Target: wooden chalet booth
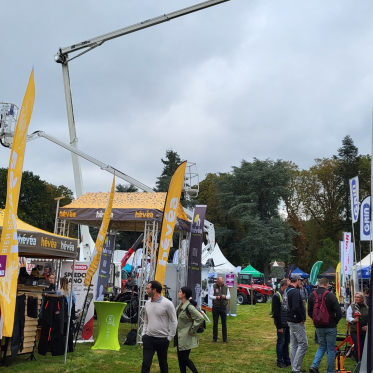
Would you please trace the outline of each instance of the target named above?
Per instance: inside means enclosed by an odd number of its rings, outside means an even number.
[[[79,248],[77,239],[56,235],[42,230],[32,226],[17,218],[17,223],[19,258],[31,258],[39,261],[44,260],[70,260],[74,261],[78,258]],[[26,298],[25,313],[24,338],[22,351],[18,351],[18,355],[23,354],[30,354],[30,358],[34,359],[34,349],[37,338],[37,330],[38,318],[27,317],[27,302],[29,297],[38,298],[38,310],[40,307],[43,291],[46,286],[46,284],[36,279],[33,279],[25,284],[18,284],[17,291],[17,297],[24,294]],[[11,345],[11,338],[3,338],[1,353],[2,360],[7,356],[11,355],[10,347]],[[0,208],[0,237],[2,233],[4,213]]]

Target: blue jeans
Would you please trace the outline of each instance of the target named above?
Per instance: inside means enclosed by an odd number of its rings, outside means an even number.
[[[290,338],[290,334],[289,327],[285,327],[287,328],[283,328],[283,333],[280,333],[277,329],[277,342],[276,346],[277,360],[277,364],[284,363],[287,365],[290,365],[289,348]]]
[[[321,360],[327,351],[327,373],[335,373],[335,349],[336,345],[337,327],[334,328],[316,328],[316,331],[319,343],[319,347],[316,353],[311,367],[318,368],[320,364]]]

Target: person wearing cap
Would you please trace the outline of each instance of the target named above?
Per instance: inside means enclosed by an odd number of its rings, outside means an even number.
[[[290,356],[292,371],[292,373],[296,373],[305,372],[305,370],[301,370],[301,366],[308,347],[308,343],[305,325],[306,317],[305,309],[300,294],[300,289],[301,279],[299,275],[291,275],[290,284],[286,290],[288,302],[287,320],[290,331]]]

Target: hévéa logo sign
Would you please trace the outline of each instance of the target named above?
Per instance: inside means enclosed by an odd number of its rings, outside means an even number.
[[[178,198],[172,198],[170,202],[170,209],[168,213],[165,213],[165,218],[167,222],[165,239],[160,241],[161,253],[161,255],[158,262],[159,265],[166,266],[169,250],[171,244],[173,232],[173,225],[175,221],[177,214]]]

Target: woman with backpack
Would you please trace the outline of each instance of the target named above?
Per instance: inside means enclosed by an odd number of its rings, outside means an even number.
[[[196,348],[199,344],[197,335],[196,334],[199,327],[205,319],[200,312],[196,309],[197,303],[191,298],[192,294],[192,290],[187,287],[182,287],[178,293],[178,297],[181,301],[176,310],[178,321],[177,331],[174,340],[174,346],[177,347],[177,351],[180,373],[186,373],[187,366],[193,373],[198,373],[194,363],[190,360],[189,356],[192,348]]]
[[[367,325],[369,318],[369,309],[367,304],[363,293],[357,292],[355,295],[355,302],[350,305],[347,310],[346,319],[350,326],[350,333],[354,343],[354,354],[357,362],[359,361],[363,351],[366,332],[367,330]],[[358,342],[358,332],[357,327],[359,324],[359,342]],[[360,356],[358,356],[358,350],[360,350]],[[360,347],[358,349],[358,343],[359,343]]]

